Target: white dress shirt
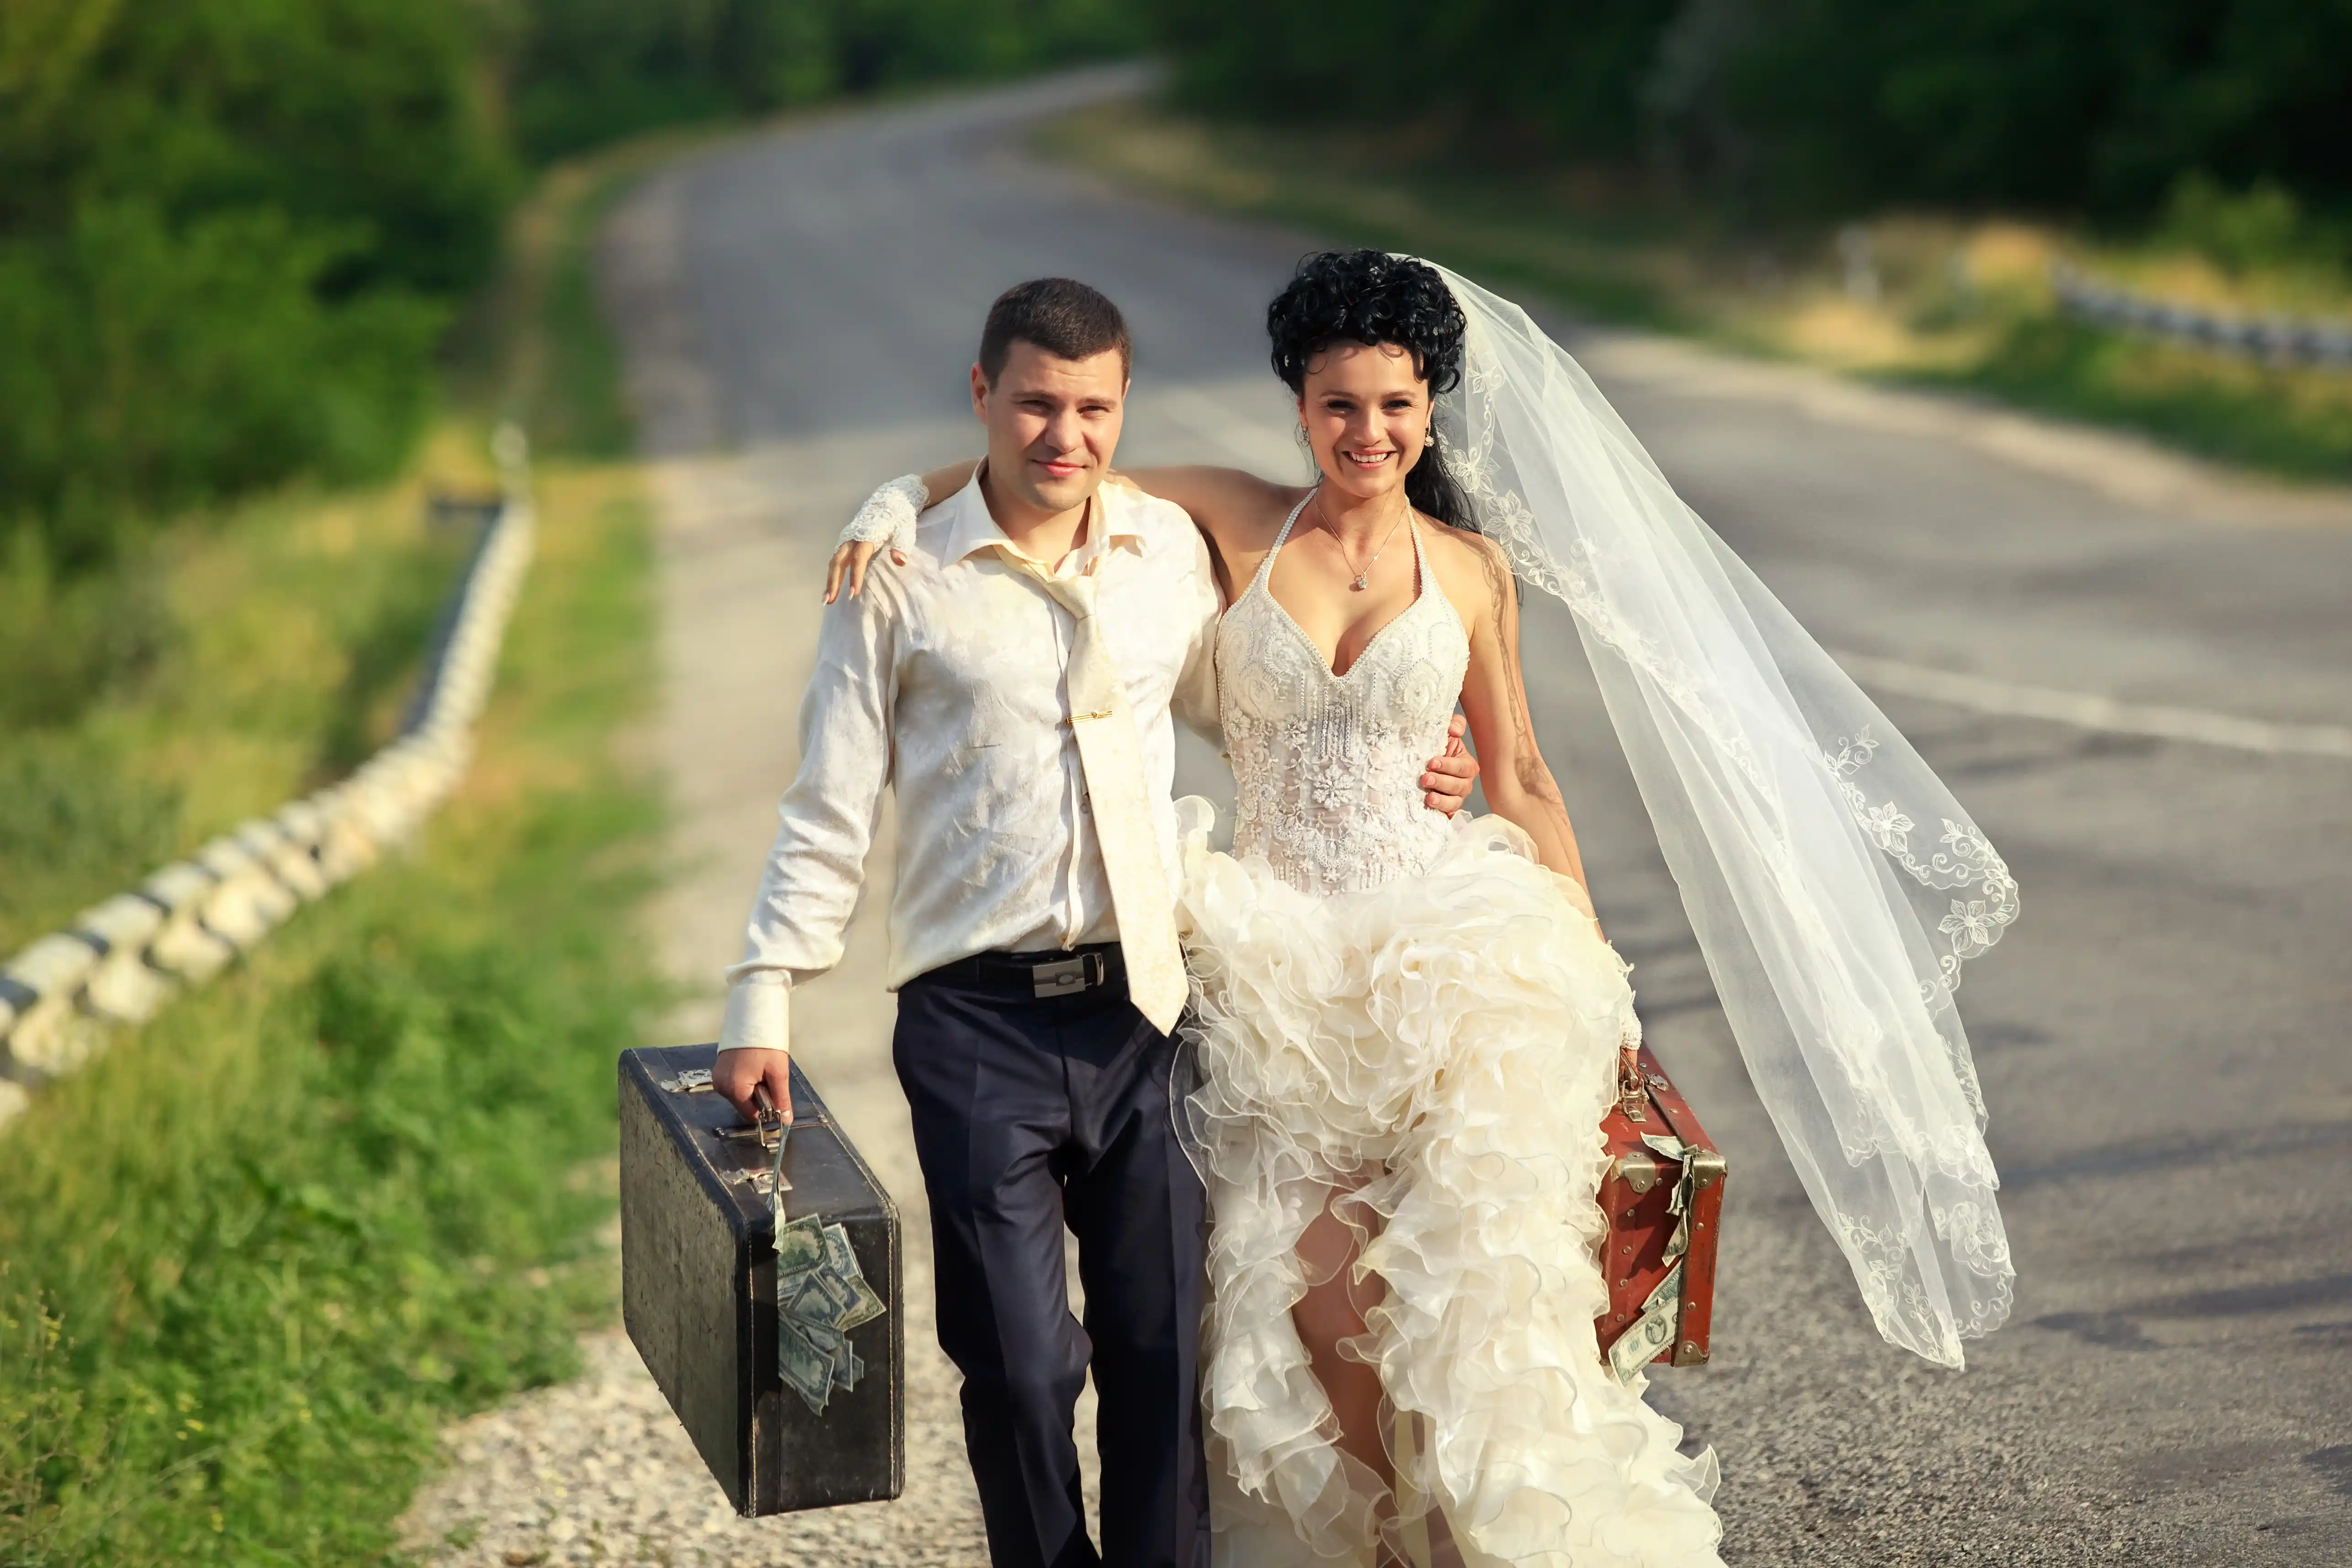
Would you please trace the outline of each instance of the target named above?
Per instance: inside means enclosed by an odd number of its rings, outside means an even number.
[[[889,915],[889,987],[976,952],[1060,949],[1118,938],[1110,892],[1092,831],[1064,681],[1075,622],[1039,583],[1001,558],[1018,549],[992,519],[977,475],[962,490],[925,512],[903,568],[877,554],[862,594],[826,607],[800,720],[801,768],[779,806],[781,821],[749,919],[743,959],[733,967],[721,1048],[789,1049],[789,989],[839,962],[886,783],[896,791],[898,811],[896,877]],[[1073,576],[1098,559],[1098,616],[1134,716],[1147,788],[1173,887],[1176,867],[1171,712],[1213,736],[1216,708],[1213,636],[1220,604],[1208,551],[1185,511],[1121,485],[1104,486],[1079,545],[1049,570]]]

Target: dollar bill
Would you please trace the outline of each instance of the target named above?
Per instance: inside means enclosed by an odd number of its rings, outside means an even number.
[[[814,1413],[823,1415],[832,1392],[833,1383],[831,1366],[821,1350],[810,1341],[801,1326],[787,1320],[781,1325],[779,1367],[782,1381],[805,1402]]]
[[[1621,1383],[1630,1383],[1658,1354],[1671,1347],[1679,1324],[1682,1270],[1677,1266],[1650,1294],[1638,1319],[1610,1346],[1609,1358],[1612,1371]]]
[[[850,1297],[849,1308],[835,1323],[845,1331],[854,1329],[886,1314],[885,1303],[864,1278],[845,1228],[835,1223],[825,1228],[824,1241],[833,1276],[847,1288]]]
[[[848,1332],[886,1313],[887,1306],[864,1279],[845,1227],[808,1216],[779,1224],[775,1234],[781,1378],[817,1414],[823,1414],[834,1392],[853,1389],[865,1372],[864,1363],[848,1343]]]
[[[823,1266],[826,1260],[823,1221],[815,1216],[807,1216],[777,1226],[774,1241],[780,1281],[785,1278],[798,1276]]]

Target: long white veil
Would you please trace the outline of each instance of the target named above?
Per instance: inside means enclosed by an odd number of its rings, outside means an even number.
[[[1985,1110],[1953,996],[1963,963],[1994,944],[2018,912],[2017,884],[1990,844],[1901,735],[1672,487],[1583,370],[1517,306],[1439,267],[1468,320],[1464,381],[1438,402],[1435,427],[1451,468],[1519,577],[1568,603],[1753,1082],[1816,1208],[1838,1242],[1885,1338],[1936,1363],[1960,1367],[1963,1340],[2000,1327],[2011,1307],[2013,1273],[1983,1134]]]

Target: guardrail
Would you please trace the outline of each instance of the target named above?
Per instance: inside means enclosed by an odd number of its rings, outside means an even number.
[[[2301,363],[2352,369],[2352,327],[2276,315],[2259,317],[2223,316],[2145,297],[2095,280],[2062,261],[2051,264],[2051,284],[2063,310],[2079,319],[2282,364]]]
[[[77,1071],[104,1050],[112,1029],[142,1023],[180,990],[209,979],[295,912],[375,862],[385,849],[404,841],[454,788],[469,757],[472,727],[488,695],[506,624],[532,550],[534,517],[529,491],[528,448],[521,432],[509,424],[495,438],[502,495],[440,622],[420,685],[400,734],[347,779],[226,832],[126,892],[84,912],[66,930],[37,939],[0,968],[0,1128],[24,1112],[41,1085]]]

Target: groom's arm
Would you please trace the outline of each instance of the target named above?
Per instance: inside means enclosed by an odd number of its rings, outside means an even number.
[[[730,989],[713,1085],[749,1118],[759,1089],[789,1118],[790,989],[836,966],[843,952],[843,934],[855,911],[890,767],[898,612],[894,594],[874,592],[833,605],[822,616],[815,664],[800,710],[801,768],[779,806],[779,822],[748,922],[742,959],[727,971]]]

